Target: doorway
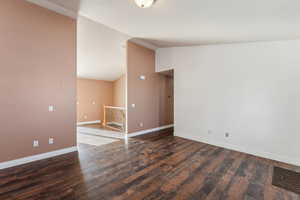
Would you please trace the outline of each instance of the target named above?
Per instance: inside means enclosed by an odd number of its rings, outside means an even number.
[[[161,118],[160,120],[162,124],[160,125],[167,125],[174,124],[174,70],[169,70],[165,71],[162,71],[158,73],[161,74],[161,81],[160,85],[161,89],[160,102],[160,114]]]

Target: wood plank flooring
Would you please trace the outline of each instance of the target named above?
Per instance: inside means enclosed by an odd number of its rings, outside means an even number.
[[[73,153],[13,168],[0,171],[0,200],[58,200],[62,199],[69,200],[103,200],[107,199],[120,200],[150,200],[156,199],[163,200],[167,199],[198,200],[204,199],[209,200],[232,200],[258,200],[262,199],[271,200],[300,200],[299,195],[271,185],[273,166],[278,166],[299,171],[298,167],[293,166],[209,145],[172,136],[172,129],[144,136],[130,139],[126,142],[120,141],[99,147],[86,145],[79,145],[79,153]]]

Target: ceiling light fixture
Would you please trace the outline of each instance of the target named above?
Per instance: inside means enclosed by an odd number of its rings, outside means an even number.
[[[135,0],[135,2],[137,5],[138,6],[141,8],[148,8],[152,6],[154,2],[154,0]]]

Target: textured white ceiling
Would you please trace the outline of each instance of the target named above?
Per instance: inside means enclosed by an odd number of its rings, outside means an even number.
[[[128,36],[98,23],[83,17],[79,17],[77,27],[77,73],[79,77],[93,79],[113,81],[121,77],[125,73],[126,69],[126,56],[126,41],[130,38]]]
[[[138,8],[135,4],[133,0],[27,0],[48,8],[67,15],[72,16],[74,12],[93,20],[99,23],[93,22],[87,19],[79,18],[78,42],[78,75],[82,77],[107,80],[114,80],[124,72],[123,59],[123,55],[120,49],[123,42],[131,37],[141,39],[158,47],[197,45],[224,43],[282,40],[300,39],[300,0],[228,0],[224,1],[220,0],[157,0],[153,7],[145,9]]]
[[[80,0],[52,0],[50,1],[60,6],[64,6],[62,7],[69,9],[73,11],[78,11],[80,6]]]
[[[38,2],[51,2],[72,10],[80,8],[79,10],[81,14],[87,17],[133,37],[145,39],[160,47],[223,43],[241,42],[262,41],[294,39],[300,39],[300,0],[228,0],[224,1],[216,0],[157,0],[153,7],[146,9],[139,8],[135,5],[134,0],[80,0],[49,0],[28,0]]]
[[[148,9],[143,9],[139,8],[134,4],[134,0],[81,0],[80,13],[99,22],[132,36],[146,39],[161,47],[168,46],[197,45],[201,44],[220,43],[242,42],[272,40],[296,39],[300,37],[300,0],[228,0],[224,1],[220,0],[157,0],[154,6]]]

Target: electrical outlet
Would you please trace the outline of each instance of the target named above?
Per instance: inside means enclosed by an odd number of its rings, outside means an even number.
[[[50,112],[54,112],[54,106],[52,105],[51,104],[48,108],[49,113]]]
[[[97,103],[94,101],[91,103],[94,105]]]
[[[138,78],[140,78],[140,80],[146,80],[146,76],[144,75],[142,75]]]
[[[212,134],[212,130],[208,130],[208,134]]]
[[[39,141],[38,140],[34,140],[33,143],[33,147],[36,147],[34,148],[39,147]]]
[[[226,139],[227,138],[229,137],[229,133],[227,131],[225,134]]]
[[[49,138],[49,144],[54,144],[54,138]]]
[[[135,104],[131,104],[131,107],[134,108],[137,106]]]
[[[144,125],[142,122],[138,125],[141,127],[145,126]]]
[[[88,118],[87,115],[84,115],[84,119],[87,119]]]

